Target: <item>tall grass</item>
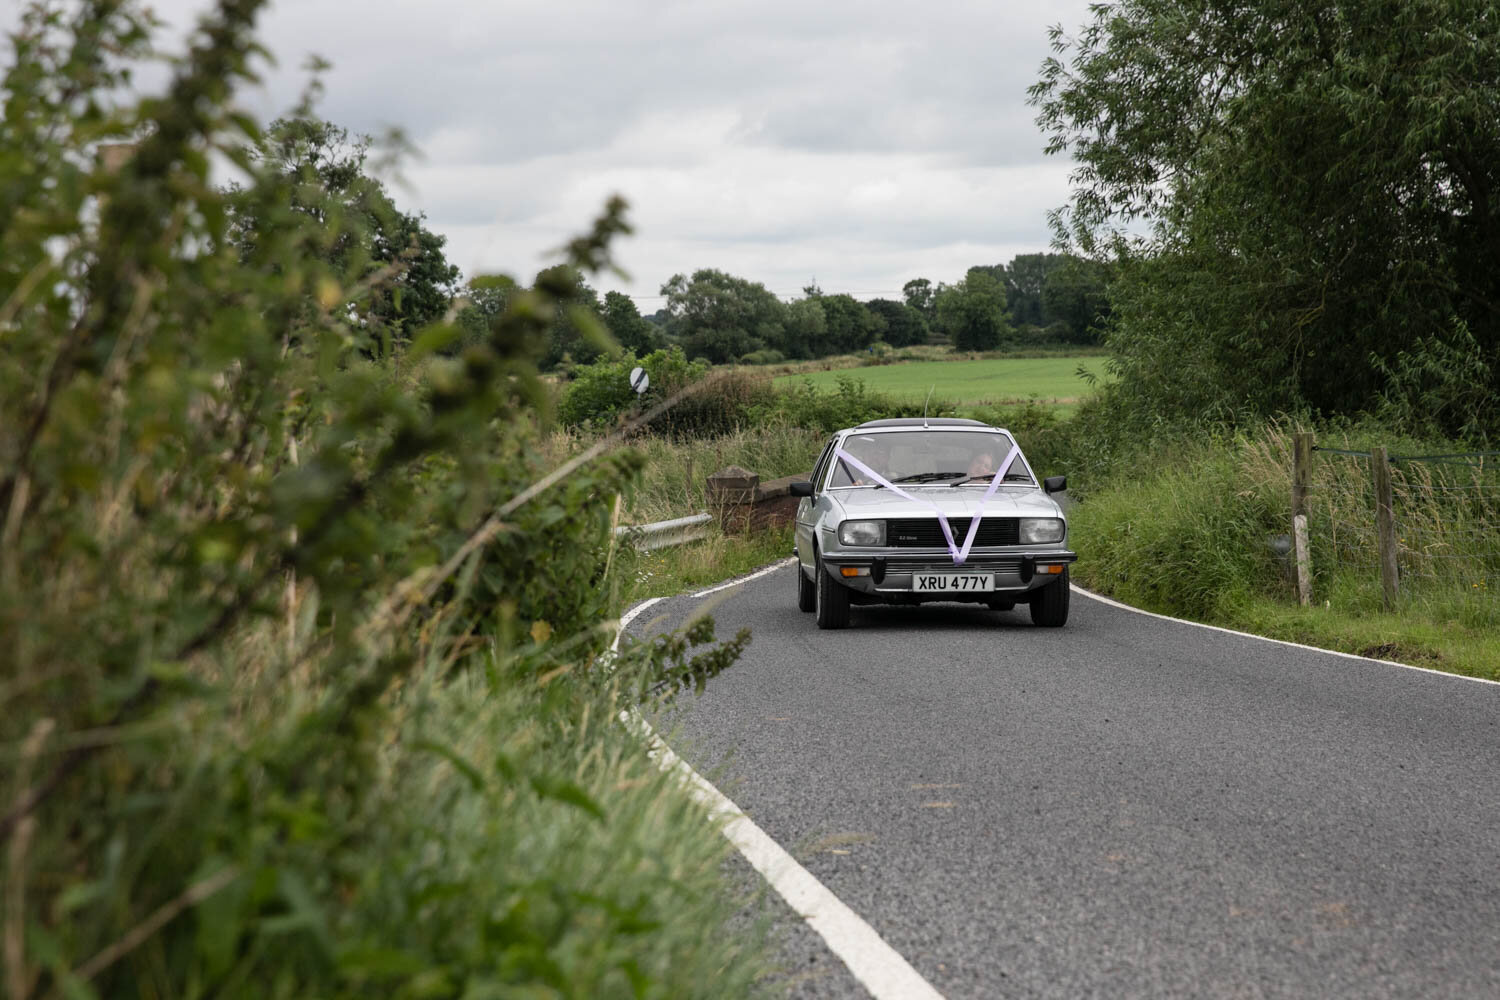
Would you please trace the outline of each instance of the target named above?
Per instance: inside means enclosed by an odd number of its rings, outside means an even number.
[[[1399,605],[1401,611],[1440,621],[1452,621],[1476,628],[1500,625],[1500,597],[1491,591],[1491,582],[1500,579],[1500,463],[1398,459],[1390,462],[1393,513],[1396,521]],[[1383,595],[1378,564],[1372,458],[1316,452],[1308,500],[1316,576],[1326,600],[1373,613],[1382,607]],[[1397,437],[1370,427],[1322,437],[1323,446],[1361,452],[1383,444],[1394,455],[1444,455],[1458,448],[1450,442]],[[1285,459],[1286,434],[1267,437],[1264,468]]]
[[[1181,439],[1150,458],[1137,451],[1070,516],[1072,544],[1082,554],[1074,575],[1079,582],[1150,610],[1237,627],[1262,627],[1286,637],[1374,655],[1415,659],[1458,671],[1490,676],[1500,673],[1500,643],[1492,637],[1500,617],[1500,604],[1490,587],[1500,566],[1500,484],[1493,472],[1463,467],[1394,462],[1393,476],[1399,535],[1402,597],[1397,615],[1384,612],[1375,545],[1374,497],[1368,459],[1318,453],[1308,500],[1315,609],[1298,609],[1285,539],[1290,530],[1293,427],[1276,423],[1257,433],[1217,442]],[[1396,437],[1370,425],[1320,435],[1322,445],[1360,452],[1382,443],[1398,454],[1429,454],[1455,450],[1453,444]]]
[[[210,834],[236,811],[226,800],[253,795],[252,822],[281,837],[235,859],[206,859],[198,877],[237,870],[237,877],[128,955],[132,996],[296,996],[318,969],[345,995],[453,996],[692,997],[758,996],[767,989],[762,924],[744,919],[745,901],[728,893],[720,871],[729,846],[677,779],[657,768],[636,736],[614,721],[622,704],[630,704],[627,662],[617,686],[583,663],[539,676],[489,641],[465,642],[461,621],[435,625],[420,665],[401,683],[380,712],[357,721],[369,740],[357,792],[312,788],[341,755],[333,739],[315,735],[339,699],[312,667],[318,642],[289,640],[285,626],[264,622],[240,635],[231,655],[200,665],[202,682],[225,685],[226,699],[154,721],[149,732],[106,734],[106,738],[155,746],[157,825],[117,833],[189,845]],[[58,940],[86,939],[115,916],[94,902],[120,880],[150,880],[150,872],[110,871],[59,903]],[[309,795],[287,795],[279,771],[300,769]],[[240,937],[246,911],[267,915],[259,936]],[[91,996],[77,976],[56,970],[73,995]],[[198,956],[185,983],[182,951]]]
[[[822,431],[778,424],[758,427],[743,427],[719,436],[674,441],[667,437],[649,436],[636,439],[629,445],[645,459],[638,484],[623,498],[621,524],[643,524],[697,513],[707,509],[706,477],[734,464],[759,475],[762,481],[810,472],[827,435]],[[588,447],[595,439],[591,434],[564,430],[553,433],[545,443],[550,460],[559,461]]]
[[[435,752],[391,751],[371,855],[382,860],[361,874],[361,917],[369,926],[406,925],[436,954],[493,970],[493,989],[518,980],[553,984],[561,996],[751,997],[761,992],[761,926],[749,924],[737,938],[723,932],[743,904],[726,893],[719,867],[730,849],[675,777],[661,771],[644,753],[638,739],[615,721],[614,706],[601,701],[594,712],[566,717],[540,709],[549,696],[544,683],[498,685],[475,671],[450,683],[432,684],[422,712],[407,719],[408,747],[445,748]],[[368,990],[380,992],[380,970],[396,956],[371,954]],[[471,977],[465,995],[479,995],[484,977]],[[443,963],[430,962],[434,980],[443,978]]]
[[[651,597],[679,594],[734,578],[781,560],[792,554],[792,527],[788,524],[743,535],[725,535],[715,530],[705,539],[686,545],[665,548],[650,552],[622,551],[620,558],[621,569],[628,577],[625,583],[626,605]]]

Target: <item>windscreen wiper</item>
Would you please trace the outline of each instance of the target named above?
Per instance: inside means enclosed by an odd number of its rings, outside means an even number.
[[[915,474],[891,480],[896,483],[918,483],[949,479],[955,477],[965,477],[965,472],[931,472]]]
[[[993,473],[980,475],[969,476],[950,484],[955,487],[969,483],[976,480],[987,482],[993,479]],[[1002,482],[1018,482],[1031,483],[1031,478],[1025,474],[1015,473],[1009,473],[1003,478]]]

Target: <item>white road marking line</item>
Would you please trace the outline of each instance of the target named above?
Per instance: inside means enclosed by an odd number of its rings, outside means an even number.
[[[714,818],[723,822],[723,833],[768,883],[821,938],[876,1000],[942,1000],[942,996],[892,946],[770,837],[733,802],[674,753],[637,712],[630,710],[621,712],[621,720],[643,736],[661,768],[676,771],[688,783],[693,795],[706,805]],[[787,566],[789,558],[740,579],[691,595],[697,598],[753,580]],[[612,649],[616,649],[626,627],[644,611],[664,598],[651,598],[624,613]]]
[[[1163,620],[1170,621],[1228,634],[1359,661],[1377,663],[1444,677],[1494,685],[1500,684],[1499,681],[1459,674],[1397,662],[1317,647],[1169,616],[1140,609],[1092,592],[1075,584],[1070,584],[1072,590],[1081,595],[1112,607]]]
[[[795,561],[796,556],[786,558],[745,576],[699,592],[692,595],[694,597],[703,597],[733,587],[738,586],[773,572]]]
[[[724,822],[723,833],[796,913],[801,916],[876,1000],[941,1000],[941,995],[894,949],[874,929],[811,874],[719,790],[678,757],[638,716],[634,721],[650,739],[663,769],[676,769],[689,782],[694,795],[707,806],[714,817]]]

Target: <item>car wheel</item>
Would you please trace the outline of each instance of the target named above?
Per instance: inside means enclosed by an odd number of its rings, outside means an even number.
[[[1031,599],[1030,612],[1033,623],[1039,626],[1050,627],[1059,627],[1065,624],[1068,617],[1070,592],[1068,567],[1064,566],[1062,573],[1056,581],[1044,586],[1035,592]]]
[[[850,603],[848,590],[841,584],[834,581],[815,556],[814,562],[816,601],[816,624],[821,629],[842,629],[848,626],[850,618]]]
[[[1008,611],[1013,609],[1015,605],[1015,601],[1011,599],[989,598],[985,602],[988,607],[992,610],[999,611]]]
[[[816,608],[816,595],[814,582],[808,578],[806,573],[798,560],[795,566],[797,581],[797,606],[801,612],[813,612]]]

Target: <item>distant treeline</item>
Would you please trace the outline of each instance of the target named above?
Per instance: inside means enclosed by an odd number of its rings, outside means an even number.
[[[804,288],[802,297],[785,303],[762,284],[711,268],[674,276],[660,288],[666,304],[657,312],[644,317],[631,298],[614,290],[603,295],[580,283],[570,314],[555,319],[547,333],[543,368],[595,361],[608,347],[578,315],[595,317],[620,345],[641,355],[671,345],[681,345],[688,358],[713,362],[767,363],[867,351],[877,344],[900,347],[939,341],[963,350],[988,350],[1010,345],[1095,344],[1108,313],[1105,265],[1064,254],[1028,254],[1004,264],[973,267],[954,285],[917,277],[905,283],[902,300],[878,298],[862,302],[845,293],[827,293],[814,284]],[[479,334],[522,288],[506,284],[469,289],[459,323]],[[538,273],[535,286],[544,286],[566,277],[555,268]]]
[[[1109,265],[1069,254],[1020,254],[1008,264],[974,266],[953,285],[918,277],[904,283],[901,300],[879,298],[863,301],[809,284],[800,298],[784,301],[760,283],[710,268],[672,276],[661,288],[663,307],[644,317],[629,296],[613,291],[601,295],[566,264],[539,271],[529,286],[504,276],[483,276],[464,282],[445,254],[446,238],[427,229],[425,215],[402,212],[368,166],[374,140],[315,117],[275,120],[246,154],[258,167],[280,178],[282,201],[232,186],[224,192],[229,213],[226,241],[249,264],[278,226],[289,220],[318,222],[324,234],[300,247],[306,258],[371,276],[355,314],[367,355],[385,355],[428,325],[452,318],[466,344],[479,343],[508,312],[536,313],[534,357],[543,371],[591,362],[612,349],[611,340],[639,355],[678,345],[691,361],[764,363],[867,351],[879,343],[895,348],[936,341],[963,350],[1098,343],[1110,312],[1107,295]],[[535,303],[561,297],[569,306],[541,318]]]

